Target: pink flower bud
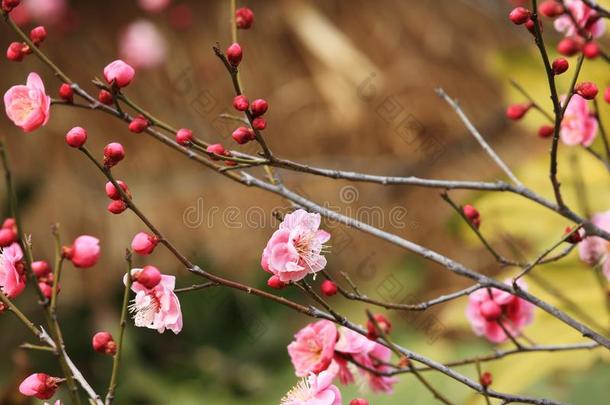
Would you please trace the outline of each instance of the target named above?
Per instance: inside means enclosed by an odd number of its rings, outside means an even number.
[[[268,103],[263,99],[255,99],[251,104],[251,106],[252,114],[256,117],[263,115],[268,109]]]
[[[600,48],[598,44],[593,42],[589,42],[583,46],[582,51],[584,56],[589,59],[593,59],[597,58],[600,54],[601,52]]]
[[[12,42],[7,49],[6,55],[8,60],[18,62],[22,61],[25,55],[23,51],[23,44],[18,42]]]
[[[247,110],[249,106],[249,102],[245,95],[239,95],[233,98],[233,106],[236,110],[241,111],[245,111]]]
[[[531,16],[531,12],[527,9],[523,7],[516,7],[511,11],[509,15],[509,19],[515,24],[517,25],[521,25],[525,23],[529,20]]]
[[[1,230],[0,228],[0,247],[4,248],[9,246],[14,243],[17,239],[17,235],[15,231],[11,229],[6,228],[2,228]]]
[[[263,130],[267,127],[267,123],[265,119],[261,117],[257,117],[259,118],[255,118],[252,123],[253,128],[257,130]]]
[[[254,133],[251,128],[243,127],[238,127],[232,134],[233,139],[239,144],[244,144],[250,141],[255,139]]]
[[[15,219],[10,217],[5,219],[2,225],[2,228],[11,229],[15,231],[16,233],[17,229],[17,224]]]
[[[71,260],[75,267],[82,268],[89,268],[93,266],[98,262],[101,252],[98,239],[92,236],[83,235],[76,238],[71,246],[63,249],[63,254],[66,259]]]
[[[542,125],[538,130],[538,136],[541,138],[546,138],[550,137],[554,135],[554,127],[550,125]]]
[[[144,131],[150,125],[148,121],[145,117],[140,115],[134,118],[133,119],[130,123],[128,127],[131,132],[136,133],[140,133]]]
[[[130,84],[133,79],[135,75],[135,70],[130,65],[125,62],[121,60],[116,60],[108,64],[104,69],[104,76],[106,81],[110,84],[114,83],[119,88],[125,87]]]
[[[151,254],[154,250],[158,243],[158,238],[154,235],[143,232],[141,232],[135,235],[131,243],[131,247],[133,251],[140,255],[147,255]]]
[[[157,286],[160,282],[162,277],[160,272],[155,266],[147,265],[135,276],[135,280],[142,285],[148,289],[152,289]]]
[[[40,278],[48,276],[51,272],[51,266],[45,261],[34,261],[31,265],[32,270],[34,274],[37,278]]]
[[[323,295],[328,296],[332,296],[336,294],[337,292],[337,286],[333,281],[329,280],[324,280],[321,285],[321,291]]]
[[[480,378],[480,382],[481,384],[485,389],[491,385],[493,381],[492,374],[489,372],[485,372],[481,374]]]
[[[226,155],[227,151],[225,149],[222,144],[211,144],[213,145],[209,145],[206,149],[209,153],[214,153],[214,154],[223,156]],[[217,158],[211,157],[214,160],[218,160]]]
[[[552,68],[553,72],[555,75],[559,75],[567,71],[569,67],[569,62],[564,58],[559,58],[555,59],[552,63]]]
[[[34,44],[38,45],[44,41],[47,36],[47,32],[44,26],[37,26],[30,31],[30,38]]]
[[[564,10],[563,6],[555,0],[546,0],[541,3],[538,7],[539,13],[547,17],[552,18],[558,17],[559,15],[563,14]]]
[[[53,289],[52,284],[43,281],[38,283],[38,286],[41,292],[47,299],[51,299],[52,297],[52,291]],[[60,290],[60,286],[58,283],[57,290],[57,294],[59,294]]]
[[[125,211],[128,207],[126,203],[122,200],[113,200],[108,204],[107,209],[110,213],[117,215],[120,214]]]
[[[69,84],[65,83],[63,83],[60,87],[58,92],[61,99],[66,100],[64,101],[72,102],[74,93],[72,88]]]
[[[608,86],[605,91],[604,94],[604,100],[608,103],[610,103],[610,86]]]
[[[530,103],[523,103],[519,104],[515,104],[509,105],[506,111],[506,115],[508,119],[514,120],[518,120],[524,117],[529,110],[533,105]]]
[[[103,153],[104,157],[104,165],[109,168],[114,166],[124,159],[125,153],[123,146],[119,143],[110,143],[104,147]]]
[[[105,187],[105,191],[108,197],[113,200],[120,200],[121,196],[120,192],[116,189],[113,183],[109,181],[109,182],[106,183]],[[116,182],[129,198],[131,198],[131,196],[127,186],[122,180],[117,180]]]
[[[369,405],[369,401],[365,399],[361,398],[355,398],[350,401],[349,405]]]
[[[55,393],[63,380],[59,378],[50,376],[43,373],[37,373],[29,376],[20,384],[19,389],[20,393],[26,396],[35,397],[42,400],[50,399]]]
[[[530,18],[524,25],[529,32],[533,35],[535,36],[536,35],[535,24],[534,26],[534,21]],[[542,21],[540,20],[538,20],[538,26],[541,33],[543,30]]]
[[[488,321],[494,321],[500,318],[502,314],[502,310],[500,306],[496,302],[492,300],[487,300],[482,303],[480,307],[480,312],[483,317]]]
[[[581,48],[581,44],[573,38],[564,38],[558,43],[557,47],[557,51],[561,54],[565,56],[573,56],[578,53]]]
[[[240,63],[243,57],[243,53],[241,47],[238,43],[233,43],[232,45],[227,48],[226,53],[227,59],[233,66],[237,67]]]
[[[1,6],[4,11],[8,13],[9,13],[20,4],[21,0],[2,0]]]
[[[385,335],[390,334],[392,329],[392,325],[388,319],[384,315],[380,314],[374,314],[373,317],[379,328]],[[376,327],[374,323],[369,319],[367,322],[367,329],[368,333],[367,336],[371,339],[376,339],[380,336]]]
[[[186,128],[182,128],[177,131],[176,136],[176,142],[180,144],[181,145],[185,146],[191,143],[193,139],[193,134],[192,130]]]
[[[67,133],[65,138],[68,145],[75,148],[79,148],[83,146],[87,139],[87,132],[84,128],[80,127],[74,127]]]
[[[116,353],[117,347],[116,343],[112,336],[109,332],[102,331],[95,334],[92,339],[92,346],[94,351],[100,353],[107,355],[112,356]]]
[[[285,287],[287,285],[283,282],[282,282],[278,276],[274,275],[275,276],[272,276],[268,279],[267,284],[270,287],[274,289],[281,289]]]
[[[106,90],[101,89],[98,95],[98,101],[103,104],[108,105],[112,105],[114,101],[112,94]]]
[[[467,204],[462,209],[465,216],[476,228],[479,228],[481,221],[480,215],[478,211],[471,205]]]
[[[252,26],[254,19],[254,14],[251,9],[246,7],[242,7],[235,11],[235,19],[236,25],[238,29],[248,29]]]
[[[598,89],[594,83],[588,82],[583,82],[576,85],[575,90],[576,94],[580,95],[582,97],[587,100],[591,100],[595,98],[598,93]]]

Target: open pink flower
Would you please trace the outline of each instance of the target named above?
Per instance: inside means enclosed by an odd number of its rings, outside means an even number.
[[[346,357],[351,356],[365,356],[374,349],[376,343],[364,336],[350,329],[341,326],[338,331],[339,337],[335,346],[335,351],[336,353],[333,361],[338,365],[338,374],[339,379],[342,384],[349,384],[355,381],[354,372],[353,374],[354,366],[347,361]]]
[[[50,376],[43,373],[35,373],[26,378],[20,385],[19,388],[20,393],[26,396],[35,397],[43,400],[50,399],[56,392],[61,382],[60,378]]]
[[[476,335],[480,336],[485,335],[490,342],[499,343],[504,342],[508,337],[500,324],[514,337],[520,335],[522,329],[532,321],[534,308],[532,304],[510,293],[494,288],[483,288],[474,292],[469,295],[469,304],[466,311],[466,314]],[[521,289],[526,290],[527,286],[521,279],[517,282]]]
[[[590,265],[601,265],[605,275],[610,281],[610,243],[601,237],[593,236],[589,236],[582,241],[579,245],[579,253],[581,260]],[[595,214],[591,220],[593,224],[606,231],[610,232],[610,210],[604,212]]]
[[[72,246],[68,248],[64,248],[64,253],[65,257],[73,262],[74,266],[81,268],[88,268],[94,266],[98,261],[100,257],[101,251],[99,244],[99,239],[88,235],[82,235],[75,239]]]
[[[384,346],[376,342],[372,342],[372,349],[364,353],[354,356],[354,361],[378,372],[386,372],[391,371],[391,367],[385,364],[391,360],[391,350]],[[381,376],[361,368],[359,368],[360,374],[364,377],[370,388],[374,392],[382,392],[390,395],[393,391],[393,386],[397,381],[396,377]]]
[[[313,274],[323,269],[326,265],[326,259],[322,254],[323,244],[331,238],[329,233],[319,229],[321,219],[319,214],[309,213],[302,209],[298,209],[292,213],[286,215],[278,230],[273,234],[262,254],[261,264],[264,270],[279,277],[282,282],[298,281],[302,279],[308,274]]]
[[[330,321],[326,320],[322,320],[308,325],[299,331],[295,336],[295,341],[289,344],[287,348],[297,376],[302,377],[308,376],[311,373],[319,373],[328,368],[333,359],[336,341],[337,341],[337,327]]]
[[[14,243],[6,248],[2,249],[0,256],[0,290],[10,298],[14,298],[22,293],[26,285],[26,281],[22,263],[23,253],[20,247],[17,243]]]
[[[145,20],[138,20],[129,24],[121,36],[119,42],[119,51],[121,56],[124,60],[135,68],[144,68],[148,69],[157,67],[164,62],[166,54],[166,43],[164,38],[159,30],[152,22]]]
[[[25,132],[31,132],[43,126],[49,121],[51,98],[45,94],[45,87],[39,75],[35,73],[29,73],[27,80],[26,85],[16,85],[10,88],[4,95],[4,102],[7,116],[15,125],[19,127]]]
[[[161,282],[154,287],[149,289],[142,284],[136,281],[132,283],[131,290],[135,292],[136,296],[129,308],[134,315],[134,322],[137,327],[145,327],[151,329],[156,329],[159,333],[163,333],[167,328],[177,335],[182,329],[183,325],[180,301],[174,292],[175,286],[175,276],[161,275]],[[143,269],[132,269],[131,273],[133,277],[138,274]]]
[[[565,112],[564,118],[561,123],[560,134],[562,141],[567,145],[577,145],[590,146],[594,141],[597,134],[598,123],[589,108],[587,100],[576,93],[570,100]],[[562,102],[566,99],[564,95]]]
[[[337,371],[334,369],[329,369],[321,372],[317,375],[312,373],[305,379],[304,379],[288,392],[285,397],[281,400],[280,405],[341,405],[342,401],[340,391],[332,382]]]
[[[593,38],[598,38],[604,33],[605,27],[605,22],[603,18],[599,18],[596,12],[580,0],[565,0],[565,4],[572,14],[578,25],[576,26],[568,14],[563,14],[554,21],[554,26],[556,30],[563,33],[567,37],[571,37],[579,34],[578,27],[591,34]]]

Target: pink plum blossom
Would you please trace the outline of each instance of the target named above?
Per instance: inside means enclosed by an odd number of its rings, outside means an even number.
[[[337,341],[337,327],[330,321],[326,320],[322,320],[306,326],[295,335],[295,341],[289,344],[287,349],[295,369],[295,374],[300,377],[305,377],[312,373],[319,373],[328,368],[333,359],[336,341]]]
[[[298,281],[302,279],[308,274],[315,274],[326,266],[327,260],[322,254],[323,244],[330,239],[330,233],[319,229],[321,219],[319,214],[309,213],[302,209],[298,209],[292,213],[286,215],[278,230],[273,234],[262,254],[261,264],[264,270],[279,277],[282,282]]]
[[[337,371],[334,367],[329,369],[321,372],[317,375],[312,373],[305,379],[305,378],[289,391],[281,401],[279,405],[341,405],[342,402],[340,390],[332,383]]]
[[[35,397],[43,400],[50,399],[55,393],[60,383],[61,379],[42,373],[35,373],[23,380],[19,387],[20,393],[26,396]]]
[[[134,68],[122,60],[119,59],[112,62],[105,67],[103,72],[105,80],[109,83],[115,83],[119,87],[125,87],[131,83],[134,78],[135,74]]]
[[[515,337],[519,335],[524,327],[532,321],[533,315],[533,305],[517,296],[501,290],[493,288],[483,288],[474,292],[469,295],[469,303],[466,312],[467,317],[476,335],[480,336],[484,335],[490,342],[499,343],[506,341],[508,337],[500,324],[500,322],[511,335]],[[526,290],[527,286],[522,280],[518,280],[518,284],[521,289]]]
[[[372,349],[364,353],[354,356],[354,361],[378,372],[387,372],[392,370],[392,368],[384,363],[389,362],[392,354],[390,349],[376,342],[372,342],[373,344]],[[393,386],[397,381],[397,377],[391,377],[383,376],[373,373],[359,367],[359,371],[373,392],[377,392],[389,394],[393,393]]]
[[[598,38],[604,33],[605,27],[605,20],[596,16],[596,12],[580,0],[566,0],[564,3],[570,11],[578,24],[578,26],[575,25],[569,15],[565,13],[559,17],[554,22],[554,26],[556,30],[563,33],[567,37],[571,37],[579,34],[578,28],[579,27],[583,30],[590,33],[593,38]]]
[[[49,121],[50,111],[51,97],[46,95],[44,85],[39,75],[35,73],[29,73],[27,80],[26,85],[16,85],[10,88],[4,95],[4,102],[7,116],[15,125],[19,127],[25,132],[31,132],[45,125]]]
[[[133,315],[136,327],[143,327],[156,330],[160,333],[164,333],[167,328],[177,335],[182,329],[183,325],[180,301],[174,292],[175,286],[175,276],[161,275],[161,281],[154,288],[148,288],[137,281],[132,281],[131,290],[137,294],[129,308]],[[132,269],[131,274],[136,280],[138,275],[143,269]],[[123,280],[126,284],[127,279]]]
[[[128,25],[122,34],[119,41],[119,51],[122,58],[128,63],[134,67],[148,69],[154,68],[160,65],[164,62],[166,54],[166,42],[163,36],[157,27],[150,21],[141,19],[133,22]]]
[[[577,145],[590,146],[593,142],[597,134],[598,124],[597,120],[592,114],[587,101],[578,94],[574,94],[569,103],[566,109],[564,117],[561,123],[560,134],[562,141],[567,145]],[[564,96],[562,102],[566,99]]]
[[[98,261],[100,257],[101,251],[99,244],[99,239],[88,235],[83,235],[76,238],[73,243],[72,246],[64,249],[64,254],[67,259],[71,260],[75,267],[82,268],[88,268],[94,266]]]
[[[0,290],[10,298],[14,298],[22,293],[26,285],[25,276],[22,263],[23,255],[22,249],[16,242],[11,245],[3,249],[0,254]]]
[[[582,241],[579,245],[579,253],[581,260],[590,265],[601,265],[605,276],[610,280],[610,243],[601,237],[593,236],[589,236]],[[595,225],[604,230],[610,232],[610,210],[604,212],[598,213],[593,216],[591,222]]]

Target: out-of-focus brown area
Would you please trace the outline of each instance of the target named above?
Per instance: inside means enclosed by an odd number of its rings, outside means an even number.
[[[249,1],[247,5],[256,11],[254,29],[238,32],[245,53],[240,75],[248,97],[269,100],[267,142],[277,155],[313,165],[380,174],[459,179],[493,179],[501,177],[451,109],[434,94],[434,87],[442,87],[459,102],[480,130],[510,164],[535,151],[520,148],[503,114],[502,84],[488,72],[489,53],[523,44],[528,32],[508,35],[505,2],[473,1],[328,0],[326,1]],[[259,265],[260,253],[275,225],[271,210],[289,206],[287,202],[258,190],[244,188],[198,165],[143,134],[131,134],[124,123],[100,112],[54,106],[49,125],[31,134],[23,134],[2,115],[0,128],[7,141],[16,177],[26,230],[32,233],[35,259],[52,259],[53,245],[49,225],[59,222],[64,243],[83,233],[100,237],[103,251],[101,263],[91,270],[66,269],[62,283],[61,310],[76,309],[88,321],[82,335],[116,320],[115,296],[121,290],[121,274],[125,271],[124,252],[135,233],[145,228],[130,212],[117,216],[107,213],[103,176],[77,151],[67,147],[62,137],[72,126],[84,126],[89,132],[88,148],[100,159],[103,145],[112,141],[124,143],[128,157],[113,170],[117,177],[127,182],[137,204],[175,244],[204,266],[226,276],[261,286],[266,278]],[[228,0],[200,2],[192,1],[193,23],[187,30],[173,30],[165,13],[148,15],[131,2],[108,1],[100,2],[72,1],[76,25],[66,32],[52,27],[42,49],[82,87],[96,94],[90,79],[101,76],[104,65],[117,58],[117,36],[124,25],[136,18],[149,18],[161,29],[170,47],[165,65],[152,71],[140,70],[126,93],[150,112],[177,127],[191,127],[199,137],[238,149],[229,136],[236,123],[218,118],[221,113],[231,113],[232,90],[229,77],[210,48],[218,41],[224,49],[230,40]],[[453,213],[434,190],[362,184],[349,183],[282,171],[283,182],[312,199],[349,214],[365,207],[382,207],[386,215],[394,206],[407,209],[404,228],[396,229],[384,218],[383,228],[483,269],[489,264],[486,257],[461,248],[446,231],[445,222]],[[352,271],[371,259],[377,268],[401,268],[405,255],[399,249],[357,232],[334,226],[329,266],[331,272]],[[21,63],[2,62],[1,89],[23,81],[30,70],[40,73],[50,94],[56,97],[59,83],[45,66],[31,56]],[[192,283],[178,263],[163,249],[158,249],[151,258],[136,258],[136,266],[153,263],[165,272],[178,274],[180,286]],[[424,262],[422,275],[429,292],[464,283]],[[3,47],[15,38],[4,23],[0,27]],[[3,348],[15,341],[3,334],[0,339]],[[264,223],[253,227],[257,215],[264,215]],[[363,281],[364,289],[377,286],[368,279]]]

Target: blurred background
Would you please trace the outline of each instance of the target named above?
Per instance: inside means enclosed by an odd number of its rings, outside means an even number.
[[[238,33],[245,54],[240,73],[248,97],[269,100],[267,142],[277,155],[313,165],[380,174],[468,180],[501,180],[501,174],[466,131],[454,112],[433,91],[439,86],[455,97],[482,133],[525,183],[549,198],[553,195],[548,183],[548,141],[535,134],[544,119],[533,111],[518,126],[504,118],[506,104],[526,101],[509,86],[508,78],[516,79],[550,112],[544,73],[530,33],[505,18],[515,2],[504,0],[342,0],[237,1],[255,10],[254,28]],[[68,352],[97,390],[105,393],[112,360],[90,350],[90,339],[97,330],[118,331],[125,249],[143,226],[130,212],[115,216],[107,212],[103,176],[64,141],[65,132],[77,124],[89,130],[88,148],[101,158],[103,145],[116,140],[126,146],[127,157],[113,172],[128,184],[137,204],[174,243],[205,269],[264,289],[267,277],[260,267],[260,253],[277,224],[271,212],[288,208],[286,201],[258,190],[246,189],[186,159],[143,134],[131,134],[124,123],[98,112],[54,106],[48,125],[31,134],[20,133],[2,113],[0,128],[11,154],[26,231],[32,234],[35,260],[51,260],[54,254],[50,226],[58,222],[65,245],[82,233],[101,238],[103,260],[94,268],[83,270],[65,267],[59,306]],[[218,41],[223,49],[231,43],[229,1],[125,1],[25,0],[13,16],[25,30],[43,23],[50,34],[41,48],[82,87],[97,94],[90,82],[111,61],[120,57],[137,66],[137,75],[126,94],[174,127],[191,127],[200,138],[235,148],[229,136],[236,124],[218,117],[231,111],[232,90],[229,77],[210,48]],[[128,325],[116,404],[275,404],[296,381],[286,348],[294,333],[311,320],[254,297],[219,289],[209,289],[181,295],[185,327],[178,337]],[[503,278],[515,273],[499,267],[435,190],[348,183],[281,171],[285,183],[309,198],[448,255],[483,273]],[[410,303],[467,287],[467,281],[400,249],[328,221],[324,225],[332,234],[328,269],[333,275],[345,270],[368,296],[379,299]],[[606,404],[610,372],[609,357],[600,351],[523,355],[483,366],[494,374],[494,388],[581,404]],[[458,204],[474,203],[483,216],[482,231],[504,255],[526,260],[557,241],[568,224],[561,218],[509,195],[451,192]],[[442,362],[492,351],[493,347],[472,333],[464,317],[465,299],[419,314],[388,313],[395,326],[395,340],[407,347]],[[608,328],[603,292],[590,269],[580,264],[575,251],[564,262],[539,268],[528,281],[533,292],[577,317]],[[55,358],[43,352],[26,352],[15,348],[32,337],[11,315],[0,316],[0,404],[31,404],[16,392],[19,382],[34,371],[60,374]],[[560,148],[560,176],[568,202],[582,215],[608,209],[608,176],[603,167],[580,148]],[[48,93],[56,97],[60,82],[34,56],[20,63],[2,62],[1,90],[22,82],[32,70],[42,75]],[[540,344],[579,342],[579,335],[538,311],[525,334]],[[361,394],[375,404],[433,404],[430,394],[410,376],[404,376],[392,396]],[[136,265],[154,264],[166,273],[177,274],[179,287],[198,283],[161,247],[150,257],[134,259]],[[482,399],[450,379],[430,373],[429,380],[458,403],[480,404]],[[582,75],[604,87],[609,83],[607,63],[586,61]],[[344,302],[337,296],[330,301],[356,322],[365,323],[364,306]],[[16,301],[32,319],[42,319],[31,290]],[[2,47],[17,39],[4,23],[0,25]],[[547,20],[544,29],[552,49],[559,38]],[[340,387],[347,402],[357,394],[358,387]],[[283,290],[282,294],[306,303],[299,291]],[[476,379],[474,365],[459,368],[461,372]],[[587,193],[573,191],[582,176]],[[565,92],[569,78],[564,74],[558,84]],[[606,122],[610,122],[610,107],[602,107]],[[566,300],[549,293],[559,290]],[[608,35],[599,41],[608,48]],[[57,396],[67,401],[67,391]]]

